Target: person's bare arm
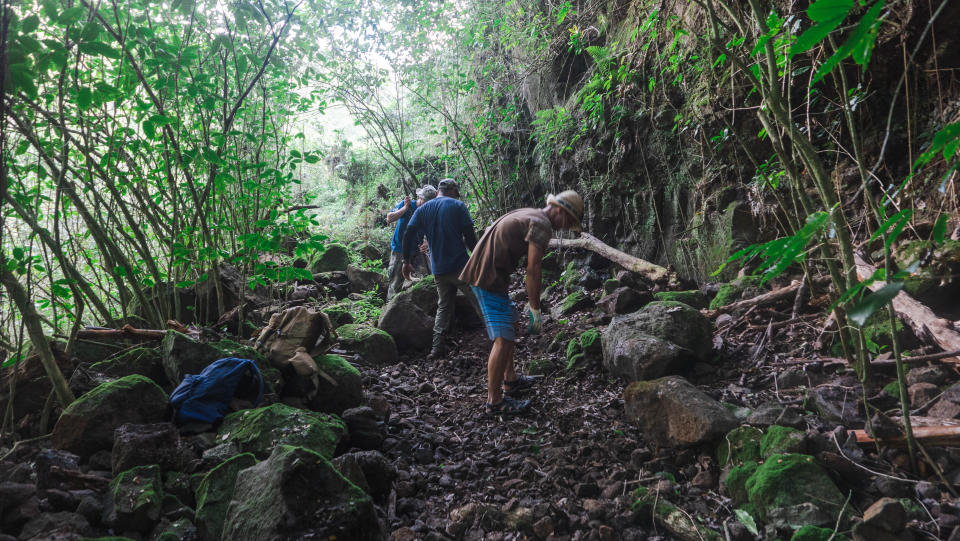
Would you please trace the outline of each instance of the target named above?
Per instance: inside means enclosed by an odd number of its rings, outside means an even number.
[[[408,195],[404,200],[404,205],[400,208],[390,212],[386,215],[386,220],[388,224],[392,223],[398,220],[409,210],[410,206],[410,198]]]
[[[529,306],[535,310],[540,310],[540,297],[542,282],[542,267],[543,249],[531,241],[528,245],[527,263],[525,281]]]

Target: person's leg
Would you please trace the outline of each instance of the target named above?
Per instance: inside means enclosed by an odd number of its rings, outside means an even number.
[[[443,341],[445,336],[449,330],[451,324],[454,308],[454,302],[457,289],[455,282],[457,279],[455,275],[451,274],[444,275],[435,275],[436,284],[438,295],[438,305],[433,332],[433,336],[431,354],[440,354],[444,353]]]
[[[388,280],[387,301],[391,300],[397,293],[399,293],[403,285],[402,264],[402,254],[398,252],[391,252],[388,270]]]
[[[494,341],[488,360],[488,404],[499,404],[503,399],[503,383],[507,369],[513,370],[513,358],[515,347],[515,343],[502,337],[497,337]]]

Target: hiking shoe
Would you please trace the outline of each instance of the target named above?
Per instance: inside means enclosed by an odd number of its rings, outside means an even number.
[[[537,382],[538,378],[526,375],[518,375],[517,379],[513,381],[504,381],[503,384],[505,394],[510,395],[517,395],[533,387],[536,382]]]
[[[427,357],[428,360],[436,360],[442,358],[446,355],[446,348],[442,346],[434,346],[431,350]]]
[[[489,416],[506,415],[520,415],[529,411],[531,406],[530,400],[516,400],[505,396],[501,402],[497,404],[492,404],[486,403],[484,407],[485,414]]]

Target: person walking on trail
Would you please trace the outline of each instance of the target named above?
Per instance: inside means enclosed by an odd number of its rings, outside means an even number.
[[[435,359],[443,356],[447,349],[446,336],[451,325],[456,293],[458,289],[464,292],[479,315],[480,309],[469,286],[458,278],[468,258],[467,249],[473,249],[477,241],[473,221],[465,204],[459,200],[460,192],[455,180],[447,178],[438,183],[439,196],[418,208],[410,220],[403,238],[403,276],[408,279],[413,269],[411,263],[421,238],[425,236],[430,248],[430,263],[435,277],[438,294],[438,307],[435,317],[431,349],[428,358]]]
[[[412,201],[408,195],[392,209],[386,216],[387,223],[398,222],[391,242],[391,254],[388,269],[388,284],[387,297],[388,301],[398,293],[403,285],[404,277],[402,271],[402,247],[403,237],[410,219],[419,206],[437,197],[437,189],[429,183],[416,190],[417,201]]]
[[[568,190],[556,195],[550,195],[544,209],[525,208],[513,211],[502,216],[485,231],[459,278],[471,285],[480,305],[488,336],[493,343],[488,360],[488,397],[484,408],[487,414],[519,414],[528,411],[531,404],[529,400],[518,400],[510,396],[529,388],[536,382],[533,377],[517,374],[514,363],[516,310],[507,294],[511,276],[523,255],[527,256],[525,283],[528,300],[526,307],[527,331],[531,334],[539,333],[543,324],[540,306],[542,259],[554,230],[567,229],[579,229],[583,208],[583,199],[574,190]]]

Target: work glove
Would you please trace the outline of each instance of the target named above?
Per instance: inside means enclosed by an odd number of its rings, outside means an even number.
[[[538,334],[542,328],[542,315],[540,309],[533,309],[529,303],[526,305],[526,311],[528,318],[528,323],[527,330],[528,334]]]

